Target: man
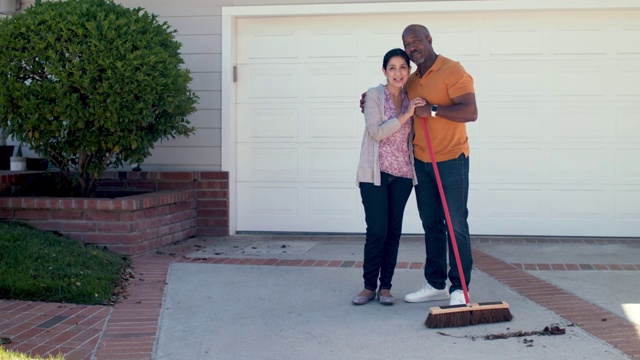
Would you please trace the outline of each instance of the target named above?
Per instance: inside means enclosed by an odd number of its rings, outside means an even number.
[[[469,148],[465,123],[477,120],[477,108],[473,80],[460,64],[436,53],[432,46],[432,38],[427,28],[421,25],[410,25],[402,32],[403,48],[418,68],[410,77],[405,86],[410,99],[418,97],[426,100],[427,105],[415,109],[414,126],[415,135],[414,144],[415,169],[418,181],[415,191],[418,209],[425,235],[426,259],[424,274],[426,281],[422,288],[405,296],[405,302],[421,302],[450,299],[450,305],[465,304],[465,299],[456,260],[448,237],[444,213],[420,117],[425,119],[444,190],[467,287],[471,277],[472,259],[469,231],[467,220],[468,212],[467,206],[469,182]],[[447,275],[447,248],[449,252],[450,268]],[[451,287],[447,288],[447,277],[451,283]]]

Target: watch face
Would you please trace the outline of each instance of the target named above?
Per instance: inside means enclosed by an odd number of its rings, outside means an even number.
[[[438,110],[438,105],[432,105],[431,111],[435,111],[434,112]]]

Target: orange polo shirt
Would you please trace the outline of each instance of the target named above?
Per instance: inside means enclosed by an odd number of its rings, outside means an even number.
[[[451,98],[466,94],[475,92],[472,78],[459,63],[440,55],[430,69],[420,78],[417,71],[411,74],[405,86],[409,99],[420,97],[424,99],[430,104],[441,106],[449,106],[453,104]],[[462,153],[469,156],[469,147],[465,124],[452,121],[439,116],[433,117],[429,116],[425,119],[437,163],[438,162],[455,159]],[[414,148],[414,156],[424,162],[431,162],[420,118],[416,116],[414,120],[415,137],[413,142]]]

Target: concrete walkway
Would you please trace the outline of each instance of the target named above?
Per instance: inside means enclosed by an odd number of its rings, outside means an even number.
[[[194,239],[133,259],[136,277],[131,282],[127,297],[113,308],[0,301],[0,337],[11,338],[12,343],[4,346],[35,354],[64,353],[70,359],[418,359],[430,357],[441,359],[475,358],[479,359],[544,358],[614,359],[640,358],[640,239],[617,239],[474,237],[474,268],[470,290],[473,302],[503,300],[509,302],[514,318],[511,322],[442,329],[427,329],[423,324],[430,306],[447,304],[443,302],[412,304],[402,302],[402,297],[421,286],[424,249],[420,236],[403,236],[392,292],[397,300],[394,306],[384,306],[374,301],[364,306],[351,305],[350,298],[362,289],[362,256],[363,236],[239,235],[232,237]],[[565,335],[551,336],[534,335],[548,326],[558,326],[566,330]],[[507,339],[486,340],[501,334]],[[530,332],[527,336],[512,336],[519,332]]]

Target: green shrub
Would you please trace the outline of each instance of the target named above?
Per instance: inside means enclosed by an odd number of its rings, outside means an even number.
[[[77,195],[92,196],[102,171],[132,163],[140,163],[150,155],[155,143],[160,140],[190,135],[194,131],[186,117],[195,111],[197,96],[187,87],[192,78],[180,55],[181,44],[174,37],[175,32],[166,22],[160,23],[155,15],[138,8],[130,9],[109,0],[83,0],[37,1],[23,12],[0,22],[0,125],[17,140],[49,160],[77,189]]]

